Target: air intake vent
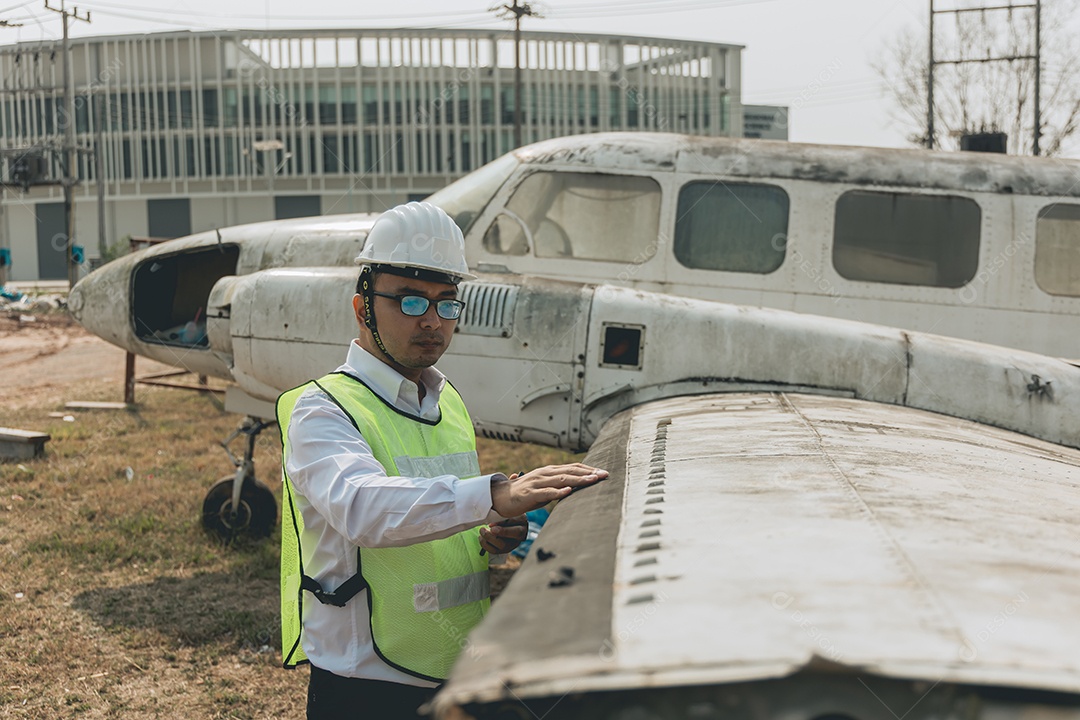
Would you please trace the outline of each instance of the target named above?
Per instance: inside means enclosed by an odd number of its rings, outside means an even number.
[[[513,330],[513,318],[519,286],[489,283],[463,283],[461,298],[467,305],[457,327],[457,333],[498,337],[511,337]]]
[[[522,442],[520,434],[513,434],[508,433],[482,429],[482,435],[486,438],[509,442]]]

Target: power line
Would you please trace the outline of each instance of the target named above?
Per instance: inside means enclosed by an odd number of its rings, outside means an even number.
[[[197,28],[207,30],[221,30],[221,25],[209,25],[188,20],[183,21],[159,18],[151,16],[119,12],[94,7],[93,10],[98,14],[110,17],[175,26],[187,29],[190,28]]]
[[[661,13],[716,9],[773,2],[778,0],[627,0],[614,7],[608,4],[590,3],[560,9],[552,7],[551,16],[566,19],[581,19],[624,16],[647,15]],[[344,21],[362,23],[396,21],[431,20],[433,15],[429,12],[349,16],[338,15],[322,18],[310,15],[274,15],[243,13],[218,13],[201,17],[224,22],[240,20],[276,21],[293,23],[300,21],[317,24],[323,21],[337,25]],[[150,11],[145,7],[99,0],[87,0],[84,5],[103,15],[113,17],[185,27],[220,29],[220,25],[192,21],[190,13],[170,10]],[[451,27],[485,22],[488,18],[486,10],[440,10],[438,18],[450,17],[469,18],[468,20],[433,24],[429,22],[415,27]]]
[[[823,81],[818,85],[822,91],[828,88],[839,88],[861,86],[880,86],[882,82],[881,78],[865,77],[850,80],[838,81]],[[813,86],[813,82],[805,82],[800,84],[762,89],[756,94],[767,96],[779,96],[802,93]]]
[[[311,14],[297,15],[278,15],[235,13],[216,13],[202,17],[226,20],[249,20],[293,22],[299,21],[308,22],[319,22],[320,18]],[[361,22],[431,18],[431,12],[425,13],[402,13],[398,14],[346,16],[336,15],[324,19],[336,24],[345,21],[354,21]],[[89,0],[83,4],[105,14],[100,8],[110,8],[118,10],[129,10],[141,13],[143,17],[149,17],[146,6],[136,6],[120,3],[104,2],[100,0]],[[487,10],[461,10],[457,11],[445,10],[439,12],[439,16],[472,16],[479,19],[487,17]],[[190,12],[177,10],[161,10],[154,13],[164,16],[178,16],[184,18],[190,17]]]
[[[551,13],[552,17],[557,17],[561,19],[580,19],[645,15],[662,13],[717,9],[722,9],[744,5],[754,5],[778,1],[776,0],[732,0],[717,2],[699,3],[686,1],[682,2],[662,2],[658,0],[645,0],[638,5],[625,5],[625,4],[597,6],[593,9],[578,7],[561,11],[553,8]]]

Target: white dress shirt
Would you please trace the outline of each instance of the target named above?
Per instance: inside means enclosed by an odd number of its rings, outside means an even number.
[[[493,511],[490,491],[491,475],[462,479],[451,475],[429,478],[388,476],[344,412],[322,391],[315,387],[300,395],[288,426],[289,449],[284,465],[297,492],[296,507],[305,522],[301,540],[305,573],[318,581],[325,591],[332,591],[357,572],[357,547],[392,547],[445,538],[472,527],[504,519]],[[361,591],[342,608],[322,604],[305,592],[303,648],[312,665],[341,676],[382,680],[423,687],[435,687],[433,683],[408,675],[386,664],[375,654],[370,629],[367,590]],[[344,364],[337,369],[361,379],[370,389],[401,411],[433,421],[440,417],[438,402],[447,378],[434,367],[423,369],[420,379],[427,391],[422,402],[416,385],[352,341]]]

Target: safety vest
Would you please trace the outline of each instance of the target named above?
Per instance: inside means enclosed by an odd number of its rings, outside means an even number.
[[[371,631],[376,653],[388,664],[410,675],[436,682],[443,681],[465,642],[465,637],[489,609],[488,557],[481,553],[478,527],[442,539],[393,548],[358,548],[357,573],[335,590],[327,589],[303,572],[303,518],[296,505],[299,495],[284,472],[281,566],[282,648],[285,668],[308,661],[301,642],[305,592],[321,602],[341,607],[366,588]],[[440,419],[433,421],[410,415],[390,405],[358,379],[344,373],[333,373],[282,394],[277,403],[277,413],[284,449],[282,462],[289,452],[288,425],[297,400],[307,390],[317,386],[341,408],[370,447],[375,458],[390,476],[431,477],[449,474],[463,479],[480,475],[472,424],[460,395],[447,383],[440,397]]]

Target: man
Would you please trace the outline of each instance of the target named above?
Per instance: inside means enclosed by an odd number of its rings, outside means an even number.
[[[469,278],[461,231],[441,209],[427,203],[411,203],[386,211],[373,226],[358,260],[363,265],[352,302],[360,333],[337,372],[283,394],[277,403],[285,469],[282,544],[282,613],[283,657],[286,668],[310,660],[307,718],[408,718],[432,696],[464,644],[464,638],[488,609],[487,555],[511,551],[527,535],[525,513],[606,477],[607,472],[581,464],[550,466],[519,475],[480,475],[471,420],[458,393],[433,366],[446,351],[464,304],[457,297],[457,283]]]

